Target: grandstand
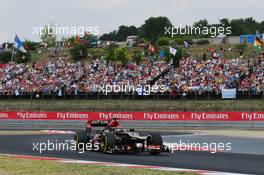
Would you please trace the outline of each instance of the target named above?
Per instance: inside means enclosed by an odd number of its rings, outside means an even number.
[[[99,93],[104,94],[100,88],[107,85],[132,86],[136,87],[140,85],[143,87],[150,84],[164,87],[163,92],[160,87],[157,91],[147,95],[169,95],[173,97],[179,96],[191,96],[209,94],[212,96],[218,96],[222,88],[236,88],[240,96],[261,96],[264,91],[264,64],[261,58],[255,60],[239,59],[226,60],[223,58],[213,58],[203,61],[198,61],[191,57],[181,59],[179,68],[174,67],[164,61],[154,61],[156,62],[147,61],[138,65],[131,63],[126,66],[116,63],[107,64],[102,61],[96,60],[91,63],[71,62],[66,62],[62,58],[42,64],[17,64],[13,63],[2,65],[0,69],[0,91],[1,97],[10,96],[14,97],[35,95],[52,96],[64,96],[94,95]],[[122,89],[117,92],[110,92],[111,95],[117,95],[122,93],[124,95],[146,95],[140,92],[133,92],[125,89]]]

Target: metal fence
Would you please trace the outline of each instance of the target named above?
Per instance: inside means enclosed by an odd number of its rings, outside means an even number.
[[[65,100],[69,99],[74,100],[74,99],[81,100],[102,100],[106,99],[121,100],[217,100],[222,99],[222,97],[220,93],[212,92],[206,92],[202,93],[194,92],[182,93],[184,92],[178,92],[174,94],[165,93],[165,94],[158,93],[146,95],[141,95],[129,93],[110,93],[106,95],[107,94],[101,93],[90,93],[80,92],[76,94],[71,94],[61,93],[63,94],[59,95],[56,93],[49,94],[33,93],[26,93],[18,95],[13,94],[11,95],[1,94],[0,92],[0,100],[15,99],[27,99],[34,100],[32,99],[54,100]],[[264,100],[264,91],[258,93],[254,91],[238,91],[236,95],[236,99],[241,100],[239,99],[249,100],[253,99],[258,100]]]
[[[193,92],[185,95],[181,92],[177,93],[177,95],[165,94],[138,95],[136,94],[110,94],[106,95],[102,93],[79,93],[76,95],[70,95],[63,93],[60,97],[58,94],[46,95],[38,93],[24,94],[18,96],[12,95],[6,95],[0,94],[0,111],[128,111],[172,111],[264,111],[264,93],[259,93],[244,91],[246,92],[238,91],[237,93],[236,100],[223,101],[221,95],[213,92],[209,92],[201,94]]]
[[[150,129],[158,131],[162,130],[173,131],[185,129],[189,129],[193,130],[198,129],[264,129],[264,122],[249,121],[245,122],[240,122],[220,121],[222,122],[216,121],[206,121],[208,122],[200,121],[199,122],[193,121],[139,121],[133,120],[135,121],[120,121],[120,124],[125,128],[146,129]],[[70,121],[62,121],[42,120],[44,121],[36,120],[2,120],[0,123],[0,130],[25,130],[36,129],[40,130],[51,129],[57,129],[70,130],[74,131],[76,130],[85,128],[85,121],[76,121],[78,120]],[[181,132],[183,131],[178,131]]]

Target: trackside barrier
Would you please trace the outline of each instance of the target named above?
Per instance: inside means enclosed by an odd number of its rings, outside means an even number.
[[[178,130],[185,129],[192,129],[190,130],[197,129],[257,129],[264,130],[264,121],[180,121],[172,120],[168,121],[162,120],[164,121],[158,120],[121,120],[120,123],[122,127],[127,128],[132,128],[141,130],[142,129],[163,130],[180,129]],[[72,131],[84,129],[86,125],[84,120],[0,120],[0,130],[59,130],[68,130]]]
[[[131,128],[140,129],[140,128],[144,129],[151,128],[159,130],[161,128],[166,129],[173,128],[204,129],[216,128],[223,129],[264,129],[264,112],[19,112],[0,112],[0,129],[9,130],[13,130],[48,129],[65,129],[69,130],[84,129],[86,120],[108,120],[112,118],[118,118],[122,126]]]

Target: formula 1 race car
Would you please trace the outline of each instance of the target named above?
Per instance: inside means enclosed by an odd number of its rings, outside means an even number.
[[[138,132],[133,129],[125,129],[117,127],[118,123],[115,119],[111,121],[90,121],[90,128],[86,129],[86,131],[77,131],[74,136],[75,143],[84,145],[88,143],[93,146],[97,145],[98,149],[95,150],[105,153],[124,152],[132,152],[130,151],[139,152],[143,152],[147,151],[151,154],[159,154],[163,151],[165,151],[165,147],[163,144],[162,136],[158,133],[150,133],[146,136],[140,136]],[[103,127],[103,129],[98,131],[92,136],[91,131],[92,127]],[[117,123],[114,125],[113,127],[113,123]]]

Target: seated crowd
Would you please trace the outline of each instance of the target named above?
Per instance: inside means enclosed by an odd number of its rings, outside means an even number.
[[[256,94],[263,93],[264,89],[264,60],[260,58],[250,61],[246,59],[238,59],[226,60],[222,58],[216,59],[211,59],[204,61],[199,61],[191,57],[181,60],[179,68],[176,68],[162,60],[153,62],[149,61],[145,61],[138,65],[131,63],[125,66],[115,63],[109,63],[99,60],[95,60],[90,63],[83,63],[79,62],[73,63],[60,58],[56,60],[48,62],[44,64],[17,64],[13,63],[0,66],[0,95],[18,95],[34,93],[49,95],[53,94],[60,95],[64,93],[68,95],[77,95],[80,93],[94,93],[99,92],[100,87],[108,85],[131,85],[135,86],[140,85],[144,86],[149,84],[152,80],[163,72],[169,70],[166,74],[155,81],[155,85],[161,85],[165,87],[165,93],[175,95],[178,93],[187,93],[194,92],[200,94],[209,92],[220,93],[221,88],[235,88],[239,91],[249,91]]]

